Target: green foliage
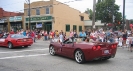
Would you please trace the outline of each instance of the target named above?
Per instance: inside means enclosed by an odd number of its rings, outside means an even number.
[[[113,19],[113,14],[114,12],[115,20],[116,21],[121,21],[122,19],[122,15],[120,11],[119,13],[119,9],[120,7],[118,5],[114,4],[114,8],[113,5],[114,2],[115,4],[115,0],[98,0],[97,4],[96,5],[96,10],[95,14],[96,18],[94,19],[99,20],[101,20],[102,23],[111,23]],[[92,20],[93,12],[92,10],[89,9],[89,11],[91,11],[89,18]]]
[[[84,12],[90,15],[89,16],[89,17],[92,21],[93,11],[91,9],[87,8],[88,9]]]
[[[132,25],[133,24],[133,20],[131,20]]]

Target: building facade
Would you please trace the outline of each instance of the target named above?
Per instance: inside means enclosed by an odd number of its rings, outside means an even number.
[[[4,11],[3,8],[0,8],[0,30],[9,31],[12,29],[14,29],[14,31],[18,30],[23,28],[23,17],[24,13],[19,13]]]
[[[3,10],[3,8],[0,8],[0,18],[6,17],[17,16],[23,16],[24,14],[25,13],[21,13],[19,12],[20,13],[12,12],[11,12]]]
[[[17,30],[20,30],[24,28],[24,24],[23,26],[24,20],[24,16],[14,16],[10,17],[6,17],[0,18],[0,30],[7,31],[9,32],[10,31],[13,29],[16,33]]]
[[[51,0],[49,1],[42,1],[34,2],[30,4],[31,8],[29,10],[29,6],[28,4],[24,4],[24,27],[25,25],[24,29],[41,29],[49,31],[52,30],[54,31],[55,30],[61,31],[62,30],[67,33],[68,33],[72,30],[76,30],[78,32],[82,30],[84,30],[84,20],[88,20],[89,19],[88,15],[77,10],[68,6],[68,5],[62,3],[55,0]]]
[[[85,20],[84,23],[85,29],[93,29],[92,24],[92,20]],[[104,23],[100,23],[102,22],[99,20],[95,22],[95,29],[104,28]]]
[[[8,25],[9,31],[13,29],[16,33],[17,30],[20,30],[24,28],[24,24],[23,26],[24,22],[24,16],[15,16],[11,17],[8,17],[9,21],[9,27]]]

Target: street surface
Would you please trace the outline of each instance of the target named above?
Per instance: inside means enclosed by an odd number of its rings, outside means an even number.
[[[115,58],[110,59],[106,61],[96,61],[88,62],[84,64],[79,64],[75,61],[71,59],[60,56],[51,56],[48,51],[48,47],[49,43],[50,42],[46,41],[39,40],[31,46],[27,48],[22,47],[13,49],[9,49],[4,47],[0,47],[0,71],[133,71],[133,52],[130,52],[126,50],[128,49],[118,48],[117,53]]]

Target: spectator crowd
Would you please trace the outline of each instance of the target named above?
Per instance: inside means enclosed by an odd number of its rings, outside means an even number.
[[[19,30],[16,32],[15,33],[12,29],[10,32],[6,32],[2,31],[1,34],[20,34],[31,38],[35,41],[34,42],[37,40],[41,40],[42,39],[44,41],[50,40],[51,42],[54,41],[55,37],[56,38],[60,40],[60,42],[62,42],[69,37],[80,38],[82,38],[83,41],[91,42],[95,41],[100,42],[106,42],[111,43],[115,42],[118,43],[118,46],[123,48],[127,48],[128,50],[132,52],[133,44],[133,31],[131,30],[127,30],[121,31],[123,30],[116,31],[112,31],[112,29],[108,30],[103,30],[102,28],[100,29],[94,30],[88,29],[84,31],[82,30],[83,31],[79,32],[79,34],[75,31],[77,30],[71,30],[68,37],[66,34],[66,32],[63,32],[61,29],[60,33],[58,30],[53,31],[51,30],[52,31],[40,30]]]

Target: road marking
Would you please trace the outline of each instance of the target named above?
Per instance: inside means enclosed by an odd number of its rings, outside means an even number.
[[[40,50],[38,51],[47,50],[50,48],[46,48],[44,49],[38,49],[28,50],[16,51],[3,52],[0,52],[0,54],[11,53],[17,53],[24,52],[35,51]]]
[[[43,56],[48,55],[50,54],[36,54],[34,55],[27,55],[17,56],[5,57],[0,58],[0,60],[7,59],[12,59],[17,58],[30,57]]]

